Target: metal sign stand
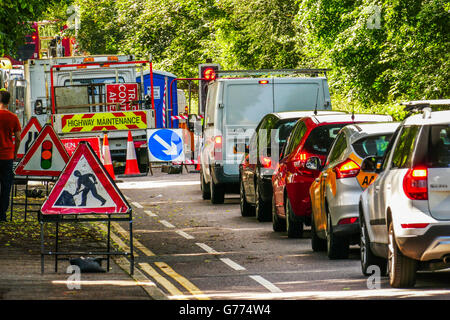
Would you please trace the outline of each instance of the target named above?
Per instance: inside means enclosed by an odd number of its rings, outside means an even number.
[[[44,274],[44,259],[46,255],[55,257],[55,273],[58,272],[58,260],[68,260],[58,258],[59,256],[82,255],[94,255],[107,256],[102,260],[107,260],[107,272],[110,268],[110,255],[122,255],[130,258],[130,275],[134,274],[133,234],[132,222],[132,211],[131,210],[125,214],[96,214],[92,215],[82,214],[60,214],[44,215],[39,211],[38,219],[40,224],[41,254],[41,274]],[[107,244],[106,251],[90,252],[80,252],[60,251],[59,246],[59,223],[78,223],[80,222],[107,222]],[[119,251],[111,251],[111,221],[129,221],[129,252]],[[55,236],[54,251],[46,251],[45,245],[44,226],[47,223],[54,223],[56,232]]]
[[[15,176],[14,179],[13,189],[11,190],[10,201],[10,221],[13,221],[13,211],[15,206],[20,206],[20,205],[24,206],[24,221],[27,221],[27,212],[34,212],[39,213],[39,210],[35,209],[29,209],[30,206],[41,206],[43,203],[29,203],[28,201],[29,195],[28,190],[28,182],[31,181],[44,182],[46,185],[45,189],[47,197],[49,193],[49,182],[55,182],[56,178],[51,177],[51,178],[38,177],[22,176]],[[14,202],[14,198],[17,194],[17,185],[25,185],[25,202]]]

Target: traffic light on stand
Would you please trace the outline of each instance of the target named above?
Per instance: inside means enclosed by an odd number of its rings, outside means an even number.
[[[199,113],[204,115],[206,104],[207,94],[208,88],[208,84],[218,78],[218,73],[217,73],[220,69],[220,64],[199,64],[199,76],[202,80],[199,81]]]

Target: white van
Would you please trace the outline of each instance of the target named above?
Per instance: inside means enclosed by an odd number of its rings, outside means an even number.
[[[228,192],[239,192],[239,164],[242,160],[242,156],[258,123],[266,114],[274,112],[310,110],[331,110],[331,101],[326,77],[318,77],[313,77],[225,78],[218,78],[209,84],[204,117],[203,132],[203,140],[200,153],[201,171],[201,186],[203,199],[210,199],[213,204],[224,202],[224,195]]]

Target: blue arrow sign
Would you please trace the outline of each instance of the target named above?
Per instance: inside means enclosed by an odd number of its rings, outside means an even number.
[[[175,130],[165,129],[160,129],[152,133],[148,141],[148,147],[151,154],[156,160],[163,161],[170,161],[174,160],[178,158],[182,155],[183,149],[183,142],[182,138]]]

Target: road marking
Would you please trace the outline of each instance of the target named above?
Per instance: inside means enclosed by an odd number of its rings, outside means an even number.
[[[165,220],[160,220],[159,222],[168,228],[175,228],[175,226],[169,222]]]
[[[119,248],[126,252],[128,252],[130,251],[130,247],[121,240],[115,233],[111,232],[110,237],[111,235],[111,239],[119,246]],[[108,231],[107,226],[102,224],[99,224],[98,227],[105,233],[109,232]],[[136,253],[134,253],[134,256],[136,257],[139,255]]]
[[[147,263],[139,263],[139,265],[142,269],[144,271],[149,275],[156,281],[159,283],[171,294],[178,297],[179,299],[183,299],[183,293],[177,288],[169,281],[158,273],[158,272]]]
[[[136,207],[141,209],[144,208],[140,203],[136,202],[132,202],[132,204]]]
[[[133,239],[133,246],[138,249],[142,251],[146,256],[155,256],[155,254],[150,250],[144,246],[144,245],[134,238]],[[129,232],[128,232],[124,229],[116,222],[112,222],[111,224],[114,229],[124,238],[129,241]]]
[[[177,273],[169,266],[166,263],[162,262],[155,262],[155,265],[158,267],[165,273],[174,279],[178,282],[192,294],[196,298],[199,300],[210,300],[208,297],[204,296],[203,292],[197,287],[188,280]]]
[[[199,246],[199,247],[203,249],[208,253],[214,254],[218,254],[218,252],[214,250],[214,249],[203,243],[197,243],[195,244]]]
[[[158,217],[158,215],[157,215],[151,211],[149,210],[145,210],[144,212],[150,217]]]
[[[183,237],[187,239],[194,239],[195,237],[186,233],[186,232],[180,230],[176,230],[178,231],[174,231],[178,234]]]
[[[251,275],[253,276],[248,276],[269,290],[270,292],[275,293],[282,293],[283,291],[273,284],[267,280],[262,277],[258,275]]]
[[[237,271],[247,270],[245,268],[228,258],[221,258],[219,259],[233,269]]]

